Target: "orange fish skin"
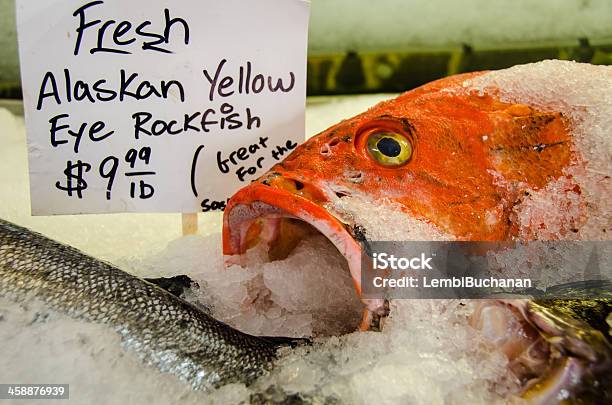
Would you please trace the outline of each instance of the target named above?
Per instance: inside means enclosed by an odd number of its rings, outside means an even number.
[[[383,199],[399,202],[408,215],[429,222],[459,240],[509,240],[519,234],[513,216],[513,209],[529,189],[539,189],[560,176],[573,158],[569,121],[561,113],[540,111],[525,105],[503,103],[493,96],[463,91],[462,82],[485,72],[479,72],[454,76],[433,82],[382,103],[355,117],[341,122],[302,143],[283,161],[274,166],[256,182],[301,198],[306,202],[321,205],[333,198],[329,190],[329,183],[356,194],[366,195],[374,200]],[[413,148],[413,155],[409,162],[399,167],[384,167],[370,157],[365,148],[365,134],[374,129],[385,129],[401,133],[409,139]],[[238,253],[226,234],[230,231],[227,221],[224,225],[224,253],[229,254]],[[256,200],[267,189],[258,187],[251,197]],[[226,210],[226,220],[237,200],[231,199]],[[512,183],[513,187],[500,186],[499,176]]]
[[[331,241],[345,258],[357,293],[361,296],[361,252],[368,247],[368,229],[363,229],[349,211],[345,218],[340,198],[352,195],[365,198],[372,208],[392,202],[409,217],[431,224],[432,237],[438,238],[437,229],[448,239],[479,241],[499,241],[500,249],[519,240],[577,238],[582,226],[587,229],[587,197],[589,193],[599,196],[601,192],[587,182],[579,184],[581,173],[588,165],[589,156],[573,133],[575,123],[558,111],[543,111],[529,105],[501,102],[500,93],[487,90],[487,94],[465,89],[464,82],[487,72],[480,72],[450,77],[433,82],[377,105],[361,114],[337,124],[306,141],[256,181],[240,190],[230,199],[224,212],[223,235],[223,250],[229,262],[263,239],[274,249],[285,236],[279,224],[285,218],[301,220],[313,226]],[[526,316],[504,307],[490,312],[486,322],[512,337],[503,348],[511,361],[538,339],[539,331],[524,323]],[[589,375],[587,368],[571,372],[580,361],[568,354],[562,361],[536,379],[529,376],[538,403],[543,403],[572,387],[562,377],[571,375],[573,380]],[[381,164],[372,155],[369,135],[382,133],[400,134],[411,145],[412,155],[404,164],[392,167]],[[384,299],[367,299],[361,298],[365,308],[359,330],[381,329],[389,308]],[[545,210],[558,209],[556,221],[548,232]],[[473,254],[485,254],[486,249],[477,243],[472,246]],[[517,308],[526,307],[527,300],[509,300]],[[538,209],[534,210],[530,192],[538,195]],[[560,199],[554,205],[540,204],[541,199]],[[530,386],[525,386],[523,392],[526,397],[532,395]],[[472,319],[477,329],[480,314]],[[378,235],[384,235],[387,229],[377,229]],[[604,182],[611,177],[601,173]]]

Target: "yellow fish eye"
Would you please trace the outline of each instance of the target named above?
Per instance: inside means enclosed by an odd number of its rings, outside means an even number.
[[[381,165],[388,166],[399,166],[408,162],[412,156],[413,149],[409,140],[404,136],[394,132],[382,131],[380,132],[374,132],[369,135],[367,141],[367,149],[370,156]]]

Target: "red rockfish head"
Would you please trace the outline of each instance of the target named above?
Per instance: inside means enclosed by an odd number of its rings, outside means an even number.
[[[402,239],[432,240],[436,239],[488,241],[522,239],[556,239],[580,237],[581,227],[587,222],[583,185],[568,167],[584,168],[584,159],[572,131],[573,121],[560,109],[544,108],[537,103],[514,102],[500,90],[478,91],[466,85],[488,76],[486,72],[454,76],[436,81],[379,104],[357,116],[339,123],[309,139],[257,180],[237,192],[230,200],[224,214],[223,233],[224,255],[239,255],[258,243],[268,243],[270,259],[284,258],[303,235],[313,228],[329,239],[347,260],[356,290],[360,293],[360,256],[363,245],[369,240]],[[548,221],[544,211],[565,208],[567,216]],[[381,302],[365,302],[371,311],[381,312]],[[540,200],[555,203],[538,210]],[[556,190],[553,200],[547,197],[550,186]]]

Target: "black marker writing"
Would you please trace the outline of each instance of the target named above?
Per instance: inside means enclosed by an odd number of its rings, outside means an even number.
[[[223,130],[236,130],[244,127],[248,130],[261,127],[261,118],[253,114],[247,106],[245,113],[241,114],[235,111],[233,106],[228,103],[223,103],[218,111],[212,108],[190,114],[185,114],[178,119],[174,119],[166,120],[155,118],[152,113],[144,111],[133,113],[132,117],[134,124],[134,139],[140,139],[144,136],[178,135],[189,131],[198,132],[210,132],[214,129]]]
[[[224,159],[222,151],[217,151],[217,165],[219,169],[222,173],[228,173],[230,169],[230,165],[237,165],[241,161],[247,160],[250,156],[258,151],[263,148],[267,148],[266,142],[268,141],[268,137],[261,137],[260,135],[258,143],[251,144],[247,147],[241,147],[234,151],[230,152],[229,157],[225,158]]]
[[[204,148],[204,145],[200,145],[195,151],[192,161],[191,172],[190,174],[191,186],[192,191],[195,197],[198,197],[198,194],[196,186],[197,164],[199,156],[201,152]]]
[[[143,177],[154,176],[158,173],[154,171],[150,170],[133,170],[135,171],[126,172],[124,176],[130,178],[130,194],[131,198],[148,199],[153,197],[155,190],[153,186],[142,179]],[[125,156],[125,160],[129,165],[131,169],[135,169],[140,162],[141,166],[147,166],[150,164],[152,152],[152,148],[147,146],[138,150],[134,149],[129,149]],[[135,180],[131,180],[134,177],[142,178]]]
[[[152,151],[151,147],[143,147],[139,150],[133,149],[128,150],[125,157],[125,161],[129,164],[130,168],[134,169],[139,159],[147,166],[150,162]]]
[[[68,34],[67,50],[75,55],[64,69],[44,72],[36,97],[36,109],[50,111],[48,140],[52,148],[68,154],[63,174],[49,182],[67,196],[82,199],[87,189],[87,202],[103,190],[107,201],[117,198],[116,189],[125,187],[118,197],[147,200],[168,191],[157,192],[158,160],[157,150],[170,144],[168,140],[150,137],[182,137],[196,145],[191,163],[190,180],[191,190],[205,212],[225,209],[227,202],[222,196],[198,196],[197,184],[198,168],[203,164],[216,166],[220,173],[235,176],[241,183],[249,180],[294,149],[298,145],[290,140],[277,145],[256,131],[252,141],[244,132],[262,128],[265,118],[259,115],[255,104],[247,104],[257,95],[282,96],[296,88],[296,78],[293,71],[267,73],[253,61],[220,59],[216,65],[200,66],[184,63],[191,77],[183,86],[186,75],[173,53],[186,49],[190,44],[190,27],[188,21],[167,8],[155,11],[157,18],[141,17],[135,20],[123,15],[111,16],[108,11],[117,10],[104,0],[86,1],[72,13],[74,36]],[[133,67],[142,62],[117,65],[115,61],[131,61],[144,53],[162,55],[159,65],[177,67],[182,71],[174,77],[160,76],[158,68],[151,70],[148,65],[140,70]],[[178,103],[186,103],[189,91],[201,93],[203,100],[190,100],[196,111],[177,111]],[[59,109],[74,104],[96,105],[86,114],[68,113]],[[105,73],[97,76],[92,73],[96,68],[80,74],[80,62],[102,61],[97,72]],[[203,153],[208,142],[229,142],[233,148],[228,151],[222,146],[209,155]],[[126,138],[132,142],[125,153],[118,153],[115,146],[123,144]],[[126,130],[115,126],[129,116],[133,127]],[[87,159],[84,155],[97,147],[105,152],[94,153]],[[107,61],[111,61],[116,70],[108,72]],[[244,145],[238,144],[231,136],[246,140]],[[103,110],[107,105],[114,105],[114,110]],[[199,162],[205,154],[211,161]],[[186,178],[172,180],[185,183]],[[150,141],[152,146],[140,145]],[[99,114],[99,119],[88,114]]]
[[[132,182],[130,188],[130,195],[132,198],[147,199],[153,197],[155,191],[152,185],[148,184],[143,180],[139,180],[138,184],[138,188],[136,187],[137,183]],[[144,173],[147,174],[156,174],[153,172],[151,173]],[[139,191],[139,194],[136,193],[137,190]]]
[[[241,66],[238,71],[238,77],[236,81],[232,76],[226,74],[222,74],[223,69],[228,60],[222,59],[217,66],[214,74],[211,74],[208,70],[204,69],[203,74],[210,85],[209,96],[209,101],[214,101],[215,95],[223,98],[232,96],[236,93],[241,94],[258,94],[262,92],[266,89],[271,93],[282,92],[286,93],[291,91],[294,87],[295,83],[295,73],[289,72],[288,84],[281,78],[274,78],[270,75],[265,75],[261,73],[252,74],[252,64],[249,60],[245,66]]]
[[[113,156],[109,156],[103,160],[100,165],[99,172],[101,177],[108,180],[107,184],[106,199],[109,200],[111,199],[111,192],[113,183],[116,176],[117,171],[119,163],[119,159]]]
[[[129,54],[133,52],[124,48],[140,40],[141,49],[165,53],[173,53],[171,49],[161,46],[170,44],[173,27],[182,28],[182,41],[185,45],[189,45],[189,25],[185,19],[177,17],[170,17],[170,9],[164,9],[164,22],[162,33],[153,32],[147,29],[153,23],[147,20],[143,21],[134,28],[134,24],[125,20],[118,23],[116,20],[110,19],[103,22],[99,19],[88,20],[86,15],[93,6],[102,6],[105,2],[100,0],[86,3],[74,11],[73,16],[78,18],[78,25],[76,29],[76,37],[74,49],[74,55],[79,56],[85,33],[97,29],[95,46],[90,47],[89,54],[102,53]],[[106,40],[111,36],[111,41]],[[107,33],[112,31],[112,35]]]
[[[86,122],[80,124],[75,132],[69,124],[62,124],[58,125],[58,121],[70,118],[69,114],[60,114],[53,117],[48,121],[51,125],[50,132],[50,142],[53,147],[57,147],[62,144],[68,143],[68,139],[58,139],[58,133],[61,131],[66,130],[68,135],[75,138],[73,149],[75,153],[79,153],[81,141],[86,132],[89,140],[93,142],[99,142],[104,140],[114,134],[113,130],[105,132],[106,124],[102,121],[97,121],[90,125]]]
[[[127,73],[125,69],[120,69],[117,80],[114,84],[110,83],[105,79],[99,79],[92,83],[78,79],[74,80],[68,68],[63,70],[63,86],[59,86],[54,73],[49,71],[44,75],[38,95],[37,110],[42,110],[45,99],[51,99],[60,106],[64,99],[67,103],[86,101],[92,103],[130,100],[144,100],[152,98],[165,99],[172,98],[185,102],[185,88],[179,80],[161,80],[155,83],[148,80],[141,80],[139,72]]]
[[[87,189],[88,185],[84,178],[84,173],[91,171],[91,164],[78,160],[77,162],[67,161],[66,168],[63,173],[66,177],[66,182],[63,186],[60,181],[57,181],[55,185],[58,190],[66,191],[68,196],[72,197],[75,191],[77,196],[80,199],[84,198],[82,192]]]
[[[224,201],[220,201],[212,200],[208,198],[205,198],[201,203],[202,212],[217,211],[224,211],[229,200],[229,198],[228,198]]]
[[[281,146],[277,145],[275,149],[276,150],[273,150],[271,154],[273,158],[277,161],[280,160],[283,155],[291,150],[292,150],[297,147],[297,143],[294,142],[290,140],[286,140],[285,146]]]

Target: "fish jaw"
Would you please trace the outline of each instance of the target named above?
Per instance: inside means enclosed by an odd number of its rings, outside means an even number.
[[[575,319],[555,309],[552,301],[545,305],[541,302],[525,299],[480,300],[470,321],[473,327],[481,332],[485,342],[496,347],[504,353],[509,361],[509,369],[522,383],[521,396],[531,404],[538,405],[559,404],[588,399],[590,395],[601,396],[601,389],[606,390],[603,395],[609,395],[604,382],[612,369],[612,347],[602,332],[594,329],[582,320]]]
[[[287,187],[280,187],[279,184],[291,184],[292,180],[283,178],[274,179],[274,187],[266,180],[257,181],[239,191],[230,199],[224,212],[223,225],[223,251],[226,265],[237,264],[243,265],[241,256],[251,247],[258,243],[267,243],[269,248],[281,238],[281,221],[291,219],[302,221],[311,226],[328,239],[346,259],[356,293],[361,296],[361,261],[362,247],[351,233],[350,227],[331,214],[323,205],[325,198],[317,189],[308,186],[306,192],[310,191],[308,198],[290,191]],[[365,309],[360,327],[361,331],[369,329],[387,312],[385,299],[362,299]]]

